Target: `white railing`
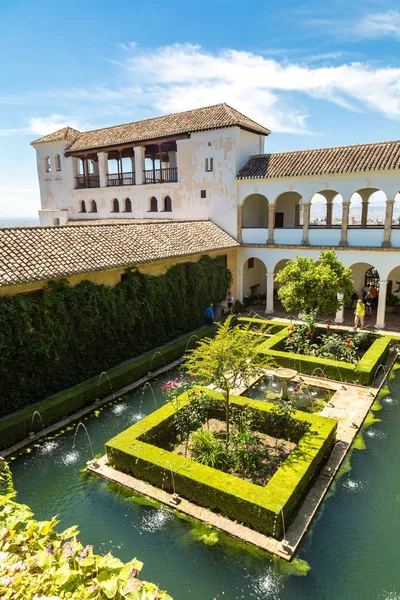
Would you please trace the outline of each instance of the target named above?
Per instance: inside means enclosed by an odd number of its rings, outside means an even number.
[[[338,246],[341,238],[341,228],[314,228],[310,227],[309,232],[309,245],[324,246]]]

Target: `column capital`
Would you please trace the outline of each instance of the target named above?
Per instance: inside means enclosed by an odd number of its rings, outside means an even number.
[[[389,282],[387,281],[389,280],[379,280],[379,286],[383,286],[381,285],[387,286]]]
[[[266,276],[269,277],[274,277],[275,275],[275,273],[266,273]]]
[[[387,205],[393,205],[395,203],[395,199],[387,199],[386,202]]]

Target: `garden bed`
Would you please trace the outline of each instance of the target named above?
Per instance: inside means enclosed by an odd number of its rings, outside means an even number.
[[[363,353],[358,362],[350,362],[302,353],[289,352],[284,348],[293,330],[291,325],[286,326],[271,337],[267,337],[259,346],[257,351],[265,356],[265,365],[286,367],[294,369],[300,373],[322,377],[339,381],[354,383],[362,385],[372,385],[377,368],[384,362],[387,356],[392,338],[391,336],[375,334],[368,348],[364,349]],[[346,340],[354,335],[346,331],[340,330]],[[326,332],[326,328],[316,327],[321,333]]]
[[[337,422],[333,419],[297,412],[292,412],[294,427],[290,430],[282,428],[279,432],[273,427],[271,417],[275,409],[273,405],[236,396],[231,398],[231,407],[241,412],[247,408],[254,413],[257,432],[296,443],[291,451],[264,487],[240,478],[235,475],[197,462],[179,454],[168,445],[176,413],[190,405],[189,395],[185,393],[175,401],[167,404],[111,440],[106,445],[108,461],[111,466],[168,491],[174,491],[174,485],[178,494],[197,504],[211,509],[263,533],[282,537],[282,520],[275,517],[282,508],[287,524],[291,521],[300,501],[309,487],[317,471],[329,454],[334,444]],[[224,407],[222,395],[216,392],[209,392],[219,407],[219,412],[223,413]],[[216,418],[214,413],[209,418]]]

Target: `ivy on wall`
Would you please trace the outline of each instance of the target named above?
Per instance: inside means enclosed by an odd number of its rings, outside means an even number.
[[[0,297],[0,415],[4,415],[78,383],[119,363],[167,342],[204,324],[205,309],[209,302],[215,303],[224,298],[231,283],[231,274],[220,259],[204,256],[198,262],[172,266],[163,276],[144,275],[135,270],[128,269],[115,288],[84,281],[72,288],[66,280],[49,282],[46,288],[32,294]]]

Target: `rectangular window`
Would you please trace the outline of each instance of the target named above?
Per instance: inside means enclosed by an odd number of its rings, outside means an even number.
[[[60,224],[60,218],[53,218],[53,226],[59,226]]]
[[[254,258],[249,258],[248,261],[248,269],[250,269],[254,267]]]
[[[206,190],[201,190],[201,198],[206,198]]]
[[[213,170],[213,158],[206,158],[205,165],[205,171],[208,172],[212,172]]]

